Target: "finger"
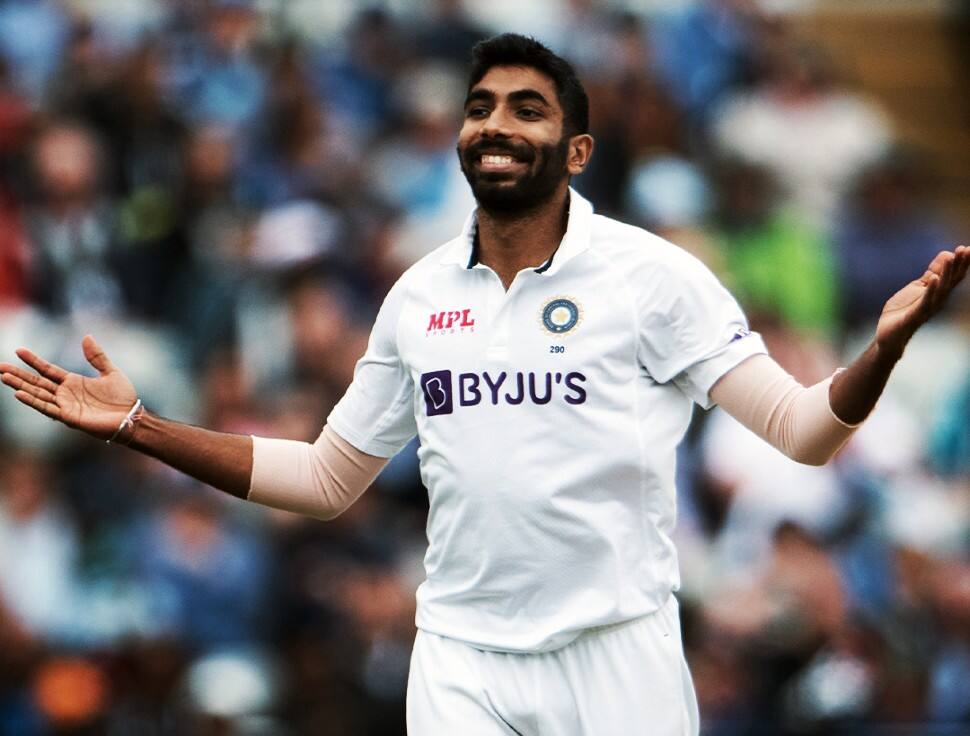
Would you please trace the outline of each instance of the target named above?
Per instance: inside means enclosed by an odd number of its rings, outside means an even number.
[[[26,384],[19,390],[49,404],[57,404],[57,398],[50,392],[36,386],[31,386]]]
[[[68,372],[62,368],[41,358],[26,348],[18,348],[15,352],[19,358],[43,376],[58,384],[62,382],[67,376]]]
[[[82,339],[82,347],[85,357],[88,361],[102,376],[110,373],[116,370],[115,367],[92,336],[89,334]]]
[[[964,246],[958,246],[956,250],[957,258],[957,263],[956,284],[963,280],[970,268],[970,247]]]
[[[952,271],[952,266],[948,263],[944,263],[942,270],[938,275],[939,279],[939,283],[936,298],[937,299],[943,298],[949,291],[951,287]]]
[[[928,283],[925,284],[925,290],[921,298],[921,302],[919,306],[919,310],[922,316],[927,317],[933,314],[939,307],[939,298],[942,291],[940,278],[936,273],[930,274]]]
[[[39,412],[53,419],[60,419],[60,409],[56,404],[42,400],[29,394],[25,391],[16,391],[14,395],[16,399]]]
[[[921,279],[924,283],[928,283],[926,280],[929,274],[935,274],[941,277],[945,269],[945,265],[947,261],[947,255],[948,251],[941,251],[935,256],[927,267],[926,271]]]
[[[0,363],[0,374],[8,374],[19,379],[24,382],[41,387],[53,393],[57,391],[57,385],[52,381],[37,374],[7,363]]]
[[[931,281],[936,280],[939,278],[938,274],[932,270],[927,270],[917,281],[923,285],[924,287],[929,285]]]
[[[47,401],[57,403],[53,393],[41,387],[29,383],[11,374],[4,373],[0,378],[4,384],[8,385],[16,390],[20,390]]]
[[[962,266],[962,255],[957,253],[956,249],[955,249],[948,265],[947,282],[947,292],[951,291],[959,282],[959,272]]]
[[[928,267],[928,271],[933,273],[940,277],[943,286],[946,287],[950,279],[951,268],[955,255],[949,251],[941,251],[933,259]]]
[[[956,257],[954,254],[952,257],[947,259],[944,265],[944,270],[942,276],[942,291],[948,294],[955,284],[954,278],[956,271]]]
[[[934,309],[941,309],[950,293],[962,280],[966,274],[968,266],[970,266],[970,250],[964,246],[959,246],[954,250],[952,259],[944,263],[944,270],[941,280],[941,285],[935,299]]]

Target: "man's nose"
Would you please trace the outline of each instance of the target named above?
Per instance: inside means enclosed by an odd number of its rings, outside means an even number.
[[[510,117],[508,113],[500,108],[494,109],[483,123],[481,131],[482,135],[489,137],[509,137],[511,134]]]

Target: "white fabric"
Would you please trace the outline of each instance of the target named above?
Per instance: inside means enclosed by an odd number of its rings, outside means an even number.
[[[292,440],[270,439],[253,436],[253,466],[250,488],[247,499],[256,503],[325,520],[333,519],[345,510],[360,496],[388,461],[362,453],[333,432],[329,427],[325,427],[314,444]]]
[[[768,355],[757,355],[746,360],[724,375],[711,390],[712,399],[739,422],[793,460],[810,465],[823,465],[837,453],[859,425],[849,425],[839,419],[832,410],[829,399],[829,391],[834,375],[806,389]]]
[[[682,651],[677,602],[673,595],[660,610],[631,622],[586,632],[563,648],[546,653],[509,653],[478,650],[463,643],[419,630],[412,655],[407,701],[407,729],[410,736],[438,736],[445,733],[469,736],[538,736],[551,733],[560,736],[696,736],[699,727],[696,699]]]
[[[390,457],[417,432],[422,476],[430,496],[426,581],[419,587],[417,622],[421,630],[501,651],[542,651],[561,647],[586,629],[633,619],[659,609],[679,583],[676,554],[670,536],[675,521],[674,452],[689,422],[692,400],[709,406],[708,390],[723,374],[764,347],[760,337],[749,333],[737,303],[697,259],[650,233],[593,214],[590,204],[573,191],[567,232],[547,269],[520,271],[506,293],[496,273],[478,263],[469,269],[475,219],[470,218],[462,234],[409,269],[387,296],[351,386],[327,420],[333,430],[364,453]],[[543,309],[550,307],[553,327],[570,325],[568,308],[551,309],[556,303],[573,305],[578,324],[559,335],[543,324]]]

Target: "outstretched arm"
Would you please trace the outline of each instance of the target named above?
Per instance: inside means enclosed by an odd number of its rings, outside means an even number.
[[[711,388],[710,397],[736,419],[788,456],[800,462],[819,465],[828,462],[872,410],[883,390],[892,370],[915,331],[942,307],[947,296],[964,277],[970,265],[970,248],[961,245],[953,252],[943,252],[936,257],[921,278],[905,286],[887,302],[878,324],[875,339],[859,358],[846,369],[808,388],[801,385],[767,355],[753,356],[728,372]]]
[[[909,283],[887,301],[878,323],[874,339],[860,357],[832,380],[829,397],[832,410],[843,421],[850,424],[862,422],[873,409],[887,382],[893,368],[901,357],[907,344],[917,329],[941,309],[954,287],[962,281],[970,267],[970,247],[960,245],[953,251],[944,251],[937,255],[920,278]]]
[[[7,363],[0,363],[0,379],[14,390],[18,400],[50,418],[100,439],[108,440],[114,436],[136,403],[137,393],[131,381],[110,360],[89,334],[81,341],[85,357],[98,372],[98,376],[90,377],[71,372],[42,358],[23,347],[15,352],[33,371]],[[131,425],[124,428],[114,440],[140,451],[221,490],[242,498],[248,494],[253,461],[252,438],[246,436],[215,432],[165,419],[139,408]]]
[[[360,452],[326,427],[315,443],[260,438],[216,432],[168,420],[139,408],[130,416],[138,397],[130,380],[111,362],[90,335],[81,341],[86,359],[100,374],[93,378],[70,372],[45,360],[23,347],[16,354],[36,372],[12,364],[0,363],[0,379],[15,390],[16,398],[40,413],[100,439],[111,439],[151,456],[214,487],[246,500],[330,520],[348,507],[368,486],[388,460]]]

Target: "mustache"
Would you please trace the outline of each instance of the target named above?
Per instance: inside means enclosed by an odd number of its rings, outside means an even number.
[[[530,147],[523,144],[516,144],[509,141],[480,141],[468,146],[464,153],[464,158],[471,162],[484,154],[509,155],[521,162],[528,163],[535,159],[535,151]]]

